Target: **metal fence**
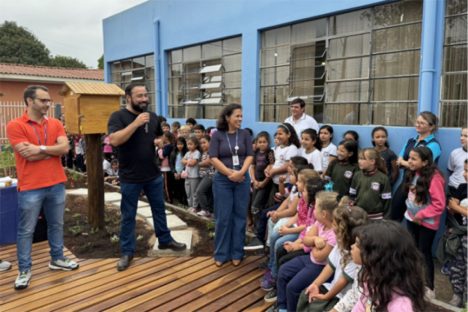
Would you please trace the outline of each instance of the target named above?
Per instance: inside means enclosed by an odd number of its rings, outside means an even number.
[[[9,142],[8,141],[6,133],[6,129],[7,123],[11,120],[16,118],[22,116],[22,115],[26,109],[26,107],[23,101],[0,101],[0,145],[3,145]],[[53,117],[55,113],[55,104],[51,104],[51,107],[48,112],[48,117]]]

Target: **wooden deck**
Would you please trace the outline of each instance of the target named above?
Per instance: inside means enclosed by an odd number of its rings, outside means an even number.
[[[194,257],[136,258],[129,269],[120,273],[116,269],[117,259],[78,259],[66,249],[65,255],[80,262],[80,268],[74,272],[48,270],[49,248],[46,241],[33,245],[33,267],[31,284],[26,290],[15,291],[13,286],[17,273],[16,246],[0,247],[0,259],[11,261],[13,265],[12,271],[0,272],[0,311],[140,311],[263,311],[271,305],[262,300],[265,293],[259,287],[262,270],[258,269],[259,262],[265,260],[260,257],[247,257],[238,268],[228,264],[218,269],[210,257]]]

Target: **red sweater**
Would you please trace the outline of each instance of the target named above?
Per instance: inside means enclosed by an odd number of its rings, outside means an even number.
[[[416,213],[415,217],[416,217],[422,220],[421,225],[427,228],[434,230],[438,230],[440,223],[440,218],[445,209],[446,203],[444,179],[440,173],[436,171],[431,180],[429,188],[429,194],[430,200],[428,204],[423,208]],[[405,214],[411,222],[414,217],[408,209]]]

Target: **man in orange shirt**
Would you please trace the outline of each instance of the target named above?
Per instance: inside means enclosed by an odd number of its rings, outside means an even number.
[[[41,208],[43,208],[48,223],[48,237],[50,249],[51,261],[48,267],[53,270],[73,270],[79,267],[77,263],[63,256],[63,219],[65,199],[65,185],[66,178],[60,157],[68,153],[69,145],[63,126],[58,120],[46,117],[51,101],[47,88],[42,86],[29,86],[24,92],[24,100],[27,108],[23,116],[10,121],[7,126],[7,135],[10,143],[14,148],[18,181],[18,195],[19,217],[17,236],[17,252],[19,271],[15,284],[15,289],[23,289],[28,287],[31,277],[31,254],[33,235]]]

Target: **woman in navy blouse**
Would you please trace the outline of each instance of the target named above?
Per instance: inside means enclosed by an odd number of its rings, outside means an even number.
[[[248,131],[240,128],[242,120],[242,106],[238,104],[228,104],[221,112],[217,122],[217,131],[213,134],[210,144],[209,155],[216,172],[213,178],[213,188],[215,219],[215,247],[214,256],[215,264],[219,267],[230,260],[235,267],[239,265],[244,255],[244,245],[246,221],[250,192],[250,178],[248,174],[248,169],[253,159],[252,139]]]

